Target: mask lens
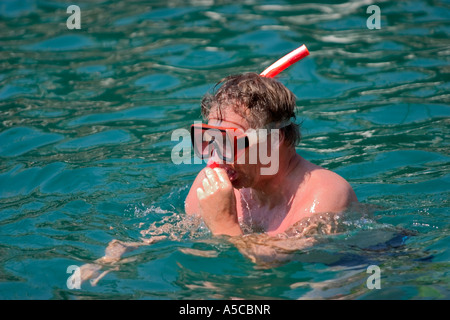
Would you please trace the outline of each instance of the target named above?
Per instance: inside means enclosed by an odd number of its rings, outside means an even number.
[[[238,138],[236,139],[235,144],[236,145],[235,150],[235,159],[237,159],[243,155],[249,146],[250,145],[248,137],[245,135]]]
[[[222,130],[215,128],[211,128],[201,125],[193,125],[191,128],[191,139],[195,154],[202,159],[206,159],[210,158],[215,150],[220,158],[223,158],[223,147],[226,134]]]
[[[202,159],[207,159],[211,157],[214,151],[216,151],[218,157],[224,161],[231,163],[235,161],[235,159],[238,155],[243,153],[248,146],[248,138],[243,133],[231,128],[226,129],[216,128],[205,125],[191,125],[191,138],[195,154]]]
[[[212,152],[212,145],[211,147],[212,140],[210,139],[203,139],[203,128],[200,126],[193,125],[192,127],[191,125],[191,141],[194,148],[194,151],[195,155],[201,159],[204,159],[209,158]]]

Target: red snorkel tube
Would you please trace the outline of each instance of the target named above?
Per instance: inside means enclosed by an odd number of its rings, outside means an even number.
[[[271,65],[263,71],[260,75],[264,77],[270,78],[274,77],[284,70],[290,66],[294,64],[303,58],[309,55],[309,52],[305,45],[303,45],[284,56]]]
[[[309,52],[305,45],[303,45],[284,56],[271,65],[262,72],[259,76],[270,78],[274,77],[284,70],[290,66],[294,64],[303,58],[309,55]],[[214,169],[220,165],[216,162],[211,162],[207,167]]]

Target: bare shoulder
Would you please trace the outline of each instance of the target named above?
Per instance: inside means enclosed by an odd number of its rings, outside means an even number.
[[[355,192],[349,183],[341,176],[329,170],[316,166],[314,170],[311,170],[308,189],[311,199],[316,202],[314,212],[341,212],[345,210],[353,203],[358,201]]]

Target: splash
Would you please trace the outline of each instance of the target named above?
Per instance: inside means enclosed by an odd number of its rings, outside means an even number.
[[[177,213],[173,213],[163,217],[160,220],[152,222],[148,228],[140,231],[141,234],[144,239],[148,239],[157,236],[165,236],[167,239],[176,241],[200,239],[201,238],[209,237],[211,234],[209,230],[200,217],[193,215],[189,215]]]

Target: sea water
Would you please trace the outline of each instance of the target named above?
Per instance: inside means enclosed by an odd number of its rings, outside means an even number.
[[[78,1],[80,29],[68,29],[68,5],[64,1],[0,1],[0,299],[393,299],[449,299],[449,133],[450,7],[446,1],[378,1],[380,29],[368,29],[367,1],[297,3],[293,1],[247,1],[243,3],[204,1]],[[297,122],[301,123],[303,138],[296,151],[308,160],[340,174],[351,183],[364,209],[343,215],[336,234],[310,234],[316,241],[312,246],[294,249],[285,261],[263,264],[253,261],[226,239],[213,237],[201,221],[184,216],[184,200],[195,177],[204,164],[173,164],[170,154],[178,141],[171,141],[171,133],[201,120],[199,104],[202,96],[226,75],[247,72],[258,72],[303,43],[312,54],[277,77],[297,96]],[[102,266],[103,277],[96,282],[84,281],[79,289],[69,286],[73,268],[92,263],[104,256],[109,243],[114,240],[138,243],[159,235],[162,240],[125,253],[119,263]],[[370,287],[371,266],[378,267],[380,288]]]

